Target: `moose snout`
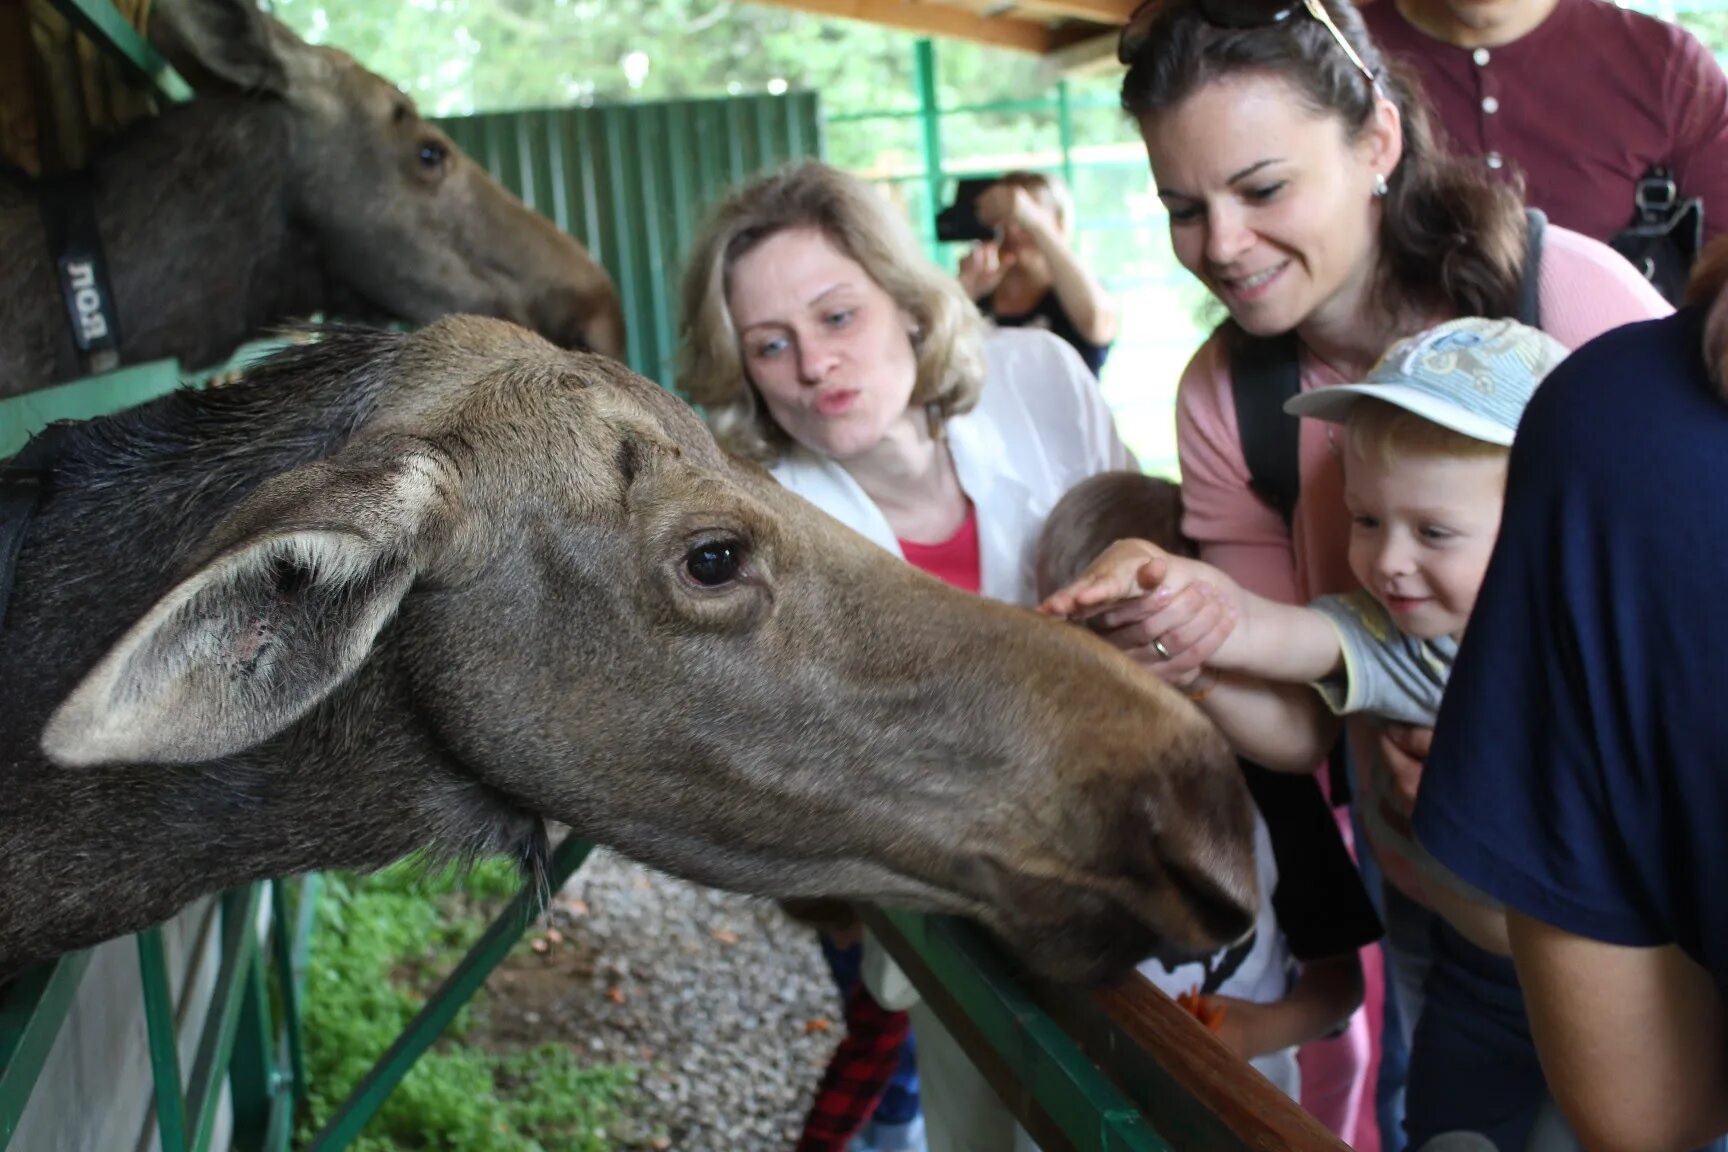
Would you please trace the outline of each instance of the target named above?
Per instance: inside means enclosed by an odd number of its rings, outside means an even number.
[[[1006,854],[997,856],[996,906],[1010,909],[1012,943],[1041,973],[1084,982],[1111,979],[1152,956],[1171,962],[1197,959],[1241,940],[1253,927],[1259,905],[1252,801],[1236,760],[1214,726],[1158,685],[1148,689],[1162,706],[1124,711],[1118,724],[1101,724],[1081,746],[1069,745],[1064,772],[1072,789],[1065,817],[1046,830],[1043,848],[1033,848],[1024,867]],[[1158,713],[1148,728],[1141,727],[1147,712]]]
[[[1096,806],[1068,824],[1061,851],[1050,842],[1024,856],[1003,846],[959,861],[954,873],[961,889],[969,891],[997,910],[993,928],[1030,967],[1049,979],[1091,984],[1114,979],[1151,957],[1174,963],[1196,960],[1243,939],[1252,928],[1258,907],[1252,814],[1238,767],[1227,755],[1185,773],[1111,779],[1090,788]]]
[[[1136,782],[1116,827],[1122,867],[1130,884],[1150,897],[1144,912],[1164,942],[1159,954],[1173,959],[1176,953],[1203,954],[1240,940],[1252,927],[1259,904],[1252,803],[1237,763],[1221,741],[1199,740],[1186,761],[1165,764],[1162,772]]]

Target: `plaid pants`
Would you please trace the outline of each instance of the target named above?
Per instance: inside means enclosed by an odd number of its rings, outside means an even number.
[[[871,995],[860,976],[861,944],[837,950],[824,935],[821,940],[824,953],[843,998],[846,1035],[826,1067],[795,1152],[844,1152],[851,1140],[873,1117],[892,1123],[908,1123],[918,1115],[917,1085],[908,1013],[883,1009]]]

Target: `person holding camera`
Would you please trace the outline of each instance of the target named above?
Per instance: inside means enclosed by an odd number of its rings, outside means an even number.
[[[962,260],[958,273],[961,284],[983,314],[1002,327],[1044,327],[1075,348],[1094,375],[1099,374],[1118,331],[1116,303],[1092,274],[1087,271],[1069,245],[1073,213],[1071,198],[1059,181],[1039,173],[1014,170],[983,191],[974,205],[979,223],[996,231],[996,238],[976,244]]]

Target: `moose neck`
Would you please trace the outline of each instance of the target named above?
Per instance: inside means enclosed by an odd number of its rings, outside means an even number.
[[[66,771],[47,764],[37,745],[46,718],[108,646],[182,574],[187,555],[227,510],[271,474],[333,452],[372,409],[380,380],[272,377],[206,393],[182,392],[74,433],[54,477],[53,491],[28,531],[0,644],[0,774],[7,798],[0,808],[0,982],[20,964],[154,923],[196,896],[257,878],[329,867],[375,867],[422,847],[447,855],[527,851],[539,824],[462,770],[415,708],[391,629],[362,673],[282,735],[242,755],[198,765],[137,765]]]
[[[290,199],[293,128],[290,111],[278,101],[234,96],[199,99],[166,113],[103,157],[97,167],[97,215],[117,301],[125,361],[130,363],[176,355],[189,370],[217,363],[241,342],[284,320],[308,316],[323,306],[328,292],[315,248],[295,224]]]

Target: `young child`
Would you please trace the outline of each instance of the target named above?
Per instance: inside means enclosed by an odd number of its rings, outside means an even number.
[[[1303,878],[1284,883],[1266,820],[1256,813],[1256,855],[1261,904],[1253,933],[1244,941],[1203,960],[1172,967],[1151,959],[1140,970],[1150,981],[1200,1015],[1229,1047],[1294,1099],[1300,1097],[1296,1047],[1344,1026],[1362,999],[1362,974],[1357,950],[1379,934],[1371,913],[1345,923],[1338,912],[1350,904],[1333,898],[1339,876],[1324,877],[1306,893],[1296,890],[1317,871],[1305,866]],[[1156,539],[1167,553],[1189,554],[1193,548],[1179,536],[1181,490],[1170,482],[1129,472],[1109,472],[1093,476],[1070,490],[1048,515],[1037,544],[1036,577],[1040,597],[1073,580],[1114,541],[1130,534]],[[1314,815],[1335,838],[1330,816],[1316,791]],[[1340,846],[1344,882],[1356,881]],[[1288,936],[1280,920],[1297,919]],[[1257,804],[1267,803],[1256,789]]]
[[[1393,346],[1362,383],[1313,390],[1290,400],[1287,411],[1341,425],[1345,497],[1352,519],[1349,561],[1361,590],[1304,607],[1277,603],[1248,593],[1217,569],[1142,540],[1119,540],[1076,581],[1045,601],[1044,610],[1085,621],[1123,598],[1172,594],[1196,581],[1211,585],[1235,617],[1232,630],[1187,690],[1242,755],[1276,768],[1305,772],[1324,755],[1335,737],[1337,716],[1359,713],[1430,728],[1498,534],[1509,450],[1524,407],[1540,381],[1567,353],[1553,338],[1511,320],[1453,320]],[[1444,1008],[1457,1030],[1419,1022],[1410,1087],[1412,1137],[1423,1100],[1438,1102],[1453,1127],[1492,1133],[1504,1147],[1517,1147],[1544,1096],[1510,962],[1502,909],[1451,875],[1414,841],[1404,807],[1394,803],[1382,774],[1375,773],[1360,801],[1363,820],[1383,864],[1427,898],[1464,941],[1440,933],[1428,986],[1460,990]]]

